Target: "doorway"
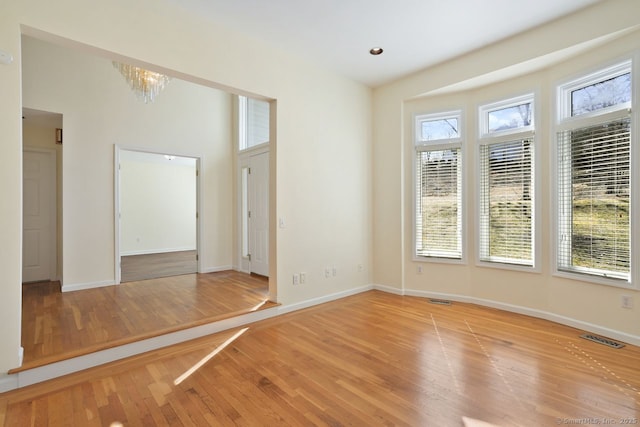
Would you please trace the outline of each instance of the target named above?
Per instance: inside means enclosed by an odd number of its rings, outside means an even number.
[[[62,145],[62,114],[23,108],[23,223],[22,282],[27,283],[60,279],[61,269],[60,244],[61,214],[61,184],[60,169]]]
[[[126,282],[195,273],[199,271],[198,230],[198,158],[123,149],[116,148],[116,161],[117,191],[116,198],[117,226],[116,271],[117,283]]]

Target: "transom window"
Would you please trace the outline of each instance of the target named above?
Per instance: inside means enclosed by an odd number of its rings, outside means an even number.
[[[269,110],[270,106],[268,102],[239,95],[238,100],[239,134],[239,150],[245,150],[259,145],[269,143],[270,125],[269,127],[270,117]]]
[[[415,157],[416,183],[415,204],[415,255],[418,257],[438,259],[462,259],[462,182],[461,111],[447,113],[417,116],[415,121],[416,125]]]
[[[563,272],[601,278],[605,280],[630,282],[631,278],[631,212],[632,122],[629,110],[632,101],[631,68],[630,61],[621,64],[559,87],[560,115],[557,136],[558,185],[557,240],[557,269]]]
[[[480,120],[480,135],[484,137],[494,135],[513,133],[533,130],[534,115],[533,114],[533,98],[531,94],[524,96],[481,106],[479,114]]]

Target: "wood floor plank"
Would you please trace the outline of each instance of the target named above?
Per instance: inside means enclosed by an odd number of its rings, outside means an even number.
[[[554,323],[507,312],[461,303],[446,307],[430,304],[424,299],[372,291],[256,323],[178,385],[173,384],[178,377],[236,334],[237,330],[219,333],[0,395],[0,426],[37,425],[45,418],[52,427],[71,421],[77,425],[108,425],[115,421],[127,426],[146,425],[219,425],[223,426],[290,425],[370,426],[375,425],[419,426],[450,426],[473,425],[473,420],[495,426],[536,426],[573,424],[585,419],[640,424],[640,348],[630,345],[617,350],[578,338],[582,331]]]

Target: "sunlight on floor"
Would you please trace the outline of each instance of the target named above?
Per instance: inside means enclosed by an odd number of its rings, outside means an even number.
[[[243,328],[219,346],[206,356],[184,373],[180,376],[174,380],[174,385],[178,385],[181,383],[216,355],[226,348],[230,344],[234,341],[245,332],[250,328]]]
[[[256,311],[266,304],[268,301],[268,299],[266,299],[264,300],[249,310],[252,312]]]
[[[463,416],[462,419],[463,423],[465,427],[498,427],[496,425]]]

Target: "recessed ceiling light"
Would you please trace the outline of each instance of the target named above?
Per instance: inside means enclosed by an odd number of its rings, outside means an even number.
[[[371,49],[370,49],[369,53],[372,55],[376,56],[381,54],[383,53],[383,49],[380,47],[375,47]]]

